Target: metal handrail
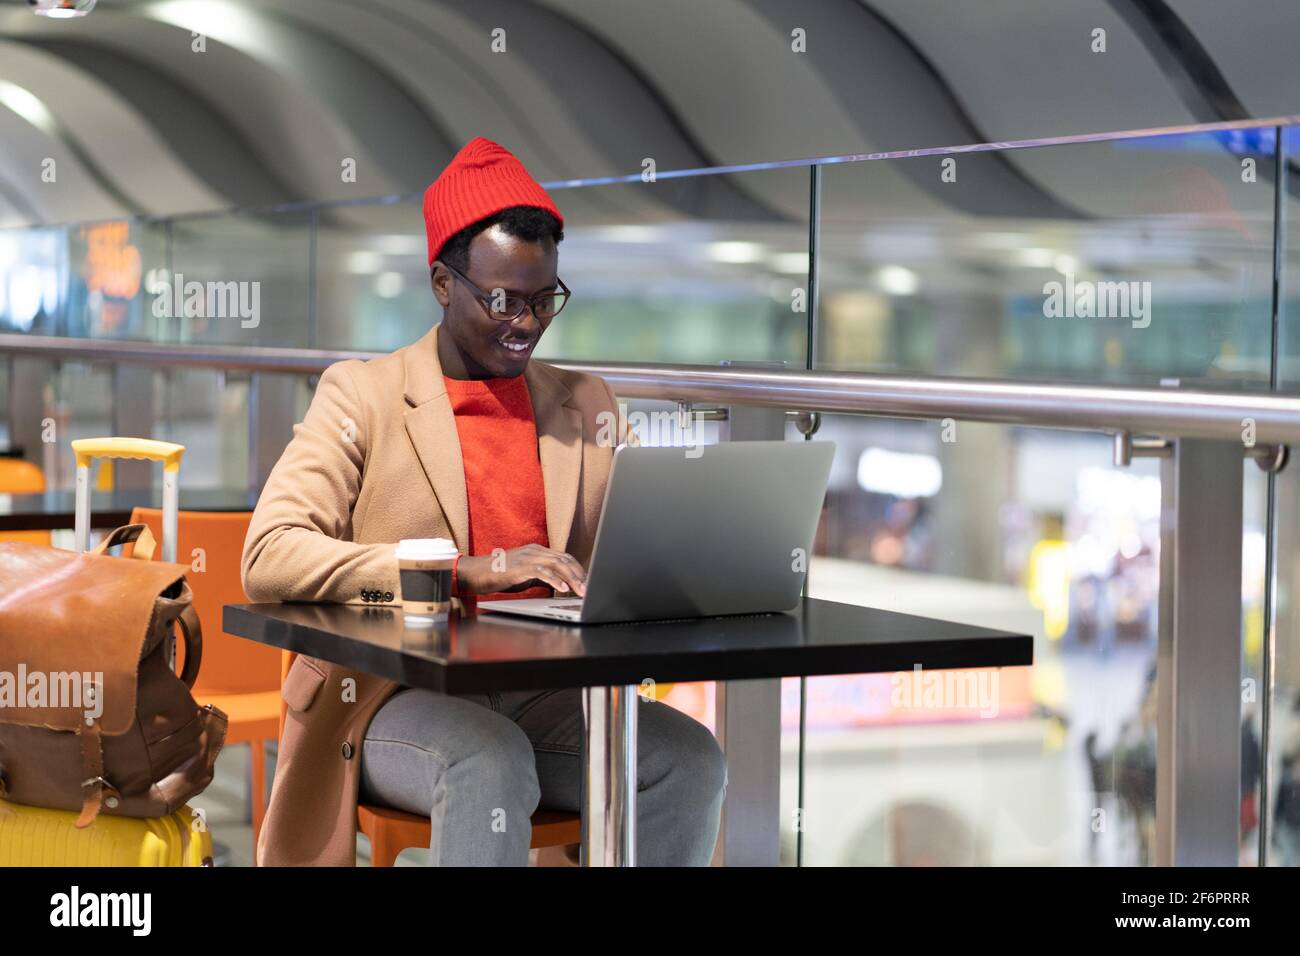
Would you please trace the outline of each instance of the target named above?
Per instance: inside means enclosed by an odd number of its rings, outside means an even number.
[[[605,363],[560,360],[550,364],[604,377],[621,397],[743,405],[909,419],[985,422],[1022,426],[1242,441],[1248,423],[1258,443],[1294,443],[1300,441],[1300,396],[1025,382],[963,378],[900,376],[862,373],[657,364]],[[178,367],[205,367],[258,372],[313,374],[342,359],[371,359],[382,353],[268,347],[157,343],[0,334],[0,353],[36,355],[49,359],[103,361]]]
[[[361,351],[342,351],[270,346],[235,346],[218,344],[181,343],[46,336],[0,333],[0,352],[40,356],[51,360],[68,361],[102,361],[134,364],[202,368],[222,368],[227,370],[295,374],[318,374],[333,363],[348,359],[373,359],[385,353]]]

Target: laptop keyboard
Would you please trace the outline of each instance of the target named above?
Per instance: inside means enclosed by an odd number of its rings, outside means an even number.
[[[572,600],[558,600],[550,602],[551,606],[559,608],[580,608],[583,603],[583,599],[576,599]]]

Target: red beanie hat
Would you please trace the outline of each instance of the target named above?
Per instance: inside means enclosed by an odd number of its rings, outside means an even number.
[[[423,206],[427,237],[429,265],[435,260],[448,239],[467,226],[512,206],[528,206],[540,208],[552,214],[563,224],[563,217],[545,190],[537,183],[513,154],[498,144],[480,136],[467,143],[425,192]]]

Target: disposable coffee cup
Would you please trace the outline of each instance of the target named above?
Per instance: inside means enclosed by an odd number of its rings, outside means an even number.
[[[419,626],[448,619],[452,604],[452,569],[459,552],[452,540],[444,538],[429,539],[404,539],[399,542],[396,553],[398,563],[402,605],[407,624]]]

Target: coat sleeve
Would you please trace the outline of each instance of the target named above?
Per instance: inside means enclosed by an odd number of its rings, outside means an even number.
[[[241,571],[244,590],[252,601],[283,601],[360,602],[363,589],[400,594],[394,544],[361,544],[350,542],[352,511],[359,494],[366,453],[367,434],[364,409],[348,366],[350,361],[331,366],[323,373],[304,421],[294,426],[293,437],[272,471],[253,514],[243,551]]]

